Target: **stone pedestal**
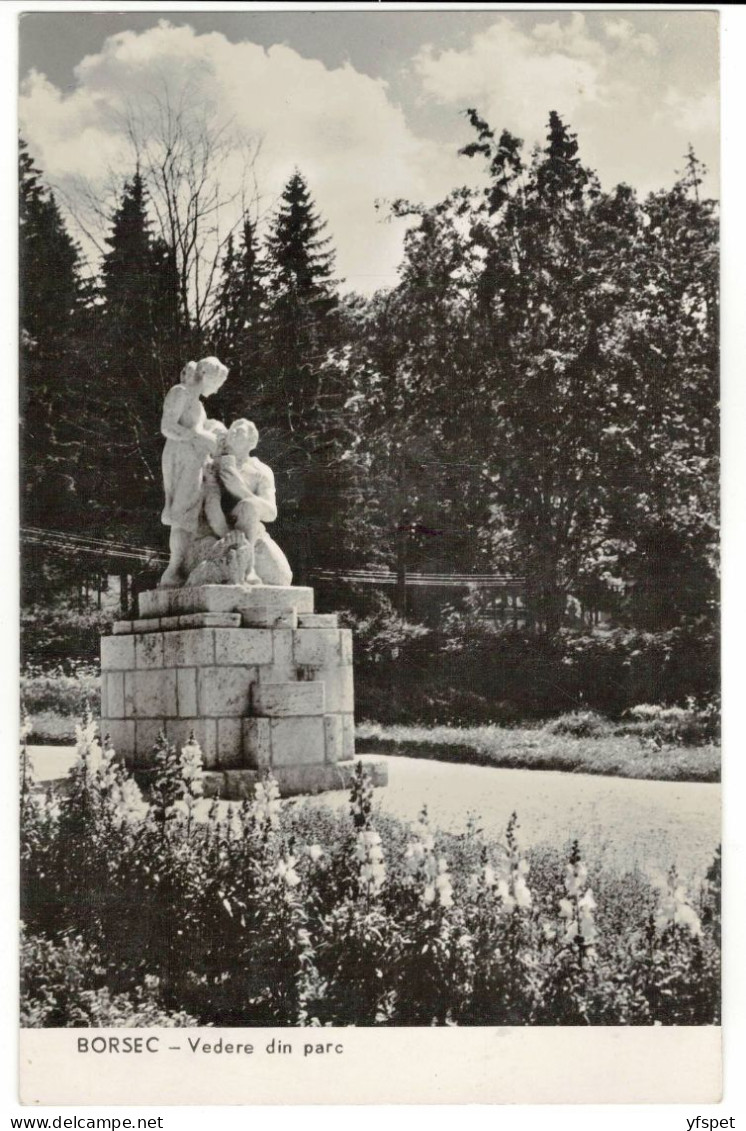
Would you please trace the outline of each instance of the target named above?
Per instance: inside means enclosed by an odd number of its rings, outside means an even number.
[[[138,776],[146,779],[151,769],[153,746],[161,730],[176,744],[184,744],[192,732],[202,749],[207,794],[232,799],[247,797],[268,769],[278,781],[282,795],[348,787],[354,767],[354,703],[351,631],[338,627],[336,614],[313,614],[313,589],[300,587],[208,585],[198,587],[149,591],[139,595],[139,620],[116,622],[112,635],[101,640],[102,696],[102,734],[109,734],[114,748]],[[386,784],[385,766],[372,764],[374,784]]]

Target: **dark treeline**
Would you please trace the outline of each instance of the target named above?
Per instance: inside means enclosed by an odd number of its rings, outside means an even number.
[[[539,626],[556,629],[569,594],[644,629],[661,630],[713,616],[716,593],[718,386],[718,234],[716,204],[702,196],[703,169],[691,151],[674,186],[640,199],[627,184],[605,191],[580,158],[576,138],[553,112],[545,145],[527,154],[521,141],[468,112],[474,138],[461,153],[487,166],[484,190],[459,188],[432,208],[399,200],[392,212],[410,220],[398,285],[368,297],[340,292],[333,247],[303,174],[295,171],[270,217],[260,223],[250,209],[221,246],[210,289],[199,291],[192,254],[202,232],[164,223],[163,192],[148,167],[133,167],[111,214],[99,273],[91,278],[42,174],[21,144],[22,502],[23,523],[163,547],[159,420],[163,398],[188,359],[215,353],[231,368],[229,381],[209,405],[210,416],[254,418],[261,431],[260,454],[275,470],[281,511],[275,532],[301,582],[312,568],[394,566],[402,525],[413,530],[408,549],[411,568],[465,572],[503,571],[525,576],[528,600]],[[42,575],[25,578],[31,596]]]

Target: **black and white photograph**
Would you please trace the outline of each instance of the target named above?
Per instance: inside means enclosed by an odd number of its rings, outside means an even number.
[[[707,9],[160,10],[34,10],[19,15],[20,795],[20,1022],[22,1045],[68,1029],[79,1050],[152,1033],[171,1059],[222,1038],[255,1044],[253,1076],[287,1049],[328,1066],[358,1030],[395,1030],[502,1032],[570,1042],[632,1029],[641,1041],[706,1041],[712,1055],[680,1059],[681,1100],[719,1100],[721,999],[720,524],[720,13]],[[89,1092],[30,1057],[20,1068],[23,1103],[122,1103],[127,1083]],[[612,1082],[594,1100],[676,1101],[675,1085]],[[155,1083],[141,1102],[196,1103],[187,1085],[176,1099]],[[257,1102],[248,1082],[220,1101]],[[381,1102],[400,1102],[379,1079]]]

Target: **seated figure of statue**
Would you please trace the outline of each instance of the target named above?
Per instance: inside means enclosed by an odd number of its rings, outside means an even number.
[[[226,431],[218,432],[218,450],[204,476],[204,519],[219,541],[210,547],[204,558],[190,574],[187,584],[232,583],[289,586],[292,582],[292,572],[285,555],[267,532],[265,523],[276,520],[277,512],[274,478],[272,470],[251,454],[258,442],[258,431],[251,421],[239,419]]]

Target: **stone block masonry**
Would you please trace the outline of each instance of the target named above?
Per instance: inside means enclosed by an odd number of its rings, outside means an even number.
[[[102,692],[102,734],[108,733],[113,747],[146,781],[152,766],[153,748],[160,732],[180,746],[193,734],[202,749],[211,794],[231,798],[246,797],[267,770],[277,778],[283,795],[346,787],[354,768],[354,697],[351,632],[339,628],[336,615],[313,613],[313,590],[301,587],[209,585],[180,589],[161,589],[140,595],[138,619],[115,623],[112,635],[101,640]],[[375,784],[385,784],[385,766],[374,766]]]

